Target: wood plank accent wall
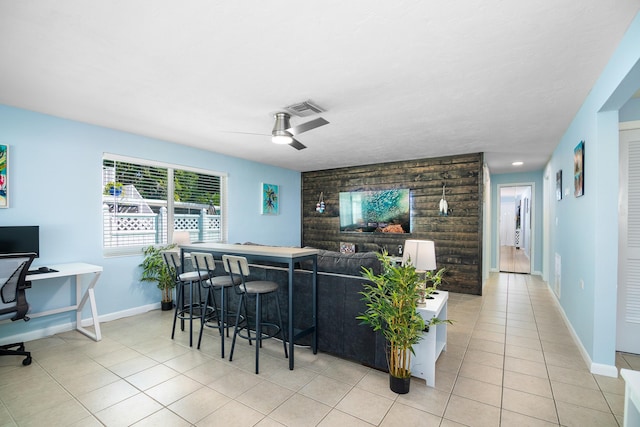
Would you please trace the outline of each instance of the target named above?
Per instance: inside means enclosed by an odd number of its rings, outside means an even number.
[[[447,271],[442,289],[456,292],[480,295],[482,291],[482,245],[483,153],[367,165],[302,173],[302,245],[329,250],[338,251],[340,242],[351,242],[356,244],[357,251],[377,251],[384,247],[392,255],[398,255],[398,246],[408,239],[422,239],[435,240],[437,268],[446,267]],[[411,234],[369,233],[340,233],[339,228],[339,192],[350,191],[382,190],[390,188],[409,188],[411,192],[411,212],[412,230]],[[442,196],[442,185],[446,183],[446,198],[450,211],[448,216],[439,216],[439,202]],[[322,191],[327,210],[321,214],[314,210]]]

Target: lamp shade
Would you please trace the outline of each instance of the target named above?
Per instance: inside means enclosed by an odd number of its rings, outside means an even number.
[[[424,271],[436,270],[435,246],[433,241],[427,240],[406,240],[405,243],[403,255],[403,266],[410,262],[417,270]]]

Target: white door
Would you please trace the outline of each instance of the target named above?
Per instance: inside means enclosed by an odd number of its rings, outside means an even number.
[[[617,320],[617,339],[616,350],[626,352],[640,354],[640,129],[620,131],[620,188],[619,231],[619,274]]]

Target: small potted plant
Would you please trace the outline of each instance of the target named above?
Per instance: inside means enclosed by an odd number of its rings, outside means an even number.
[[[390,389],[399,394],[409,393],[411,357],[414,352],[413,347],[422,337],[422,333],[428,330],[429,326],[448,321],[434,318],[426,322],[417,311],[417,302],[420,296],[421,280],[414,266],[410,264],[396,266],[384,252],[377,256],[382,264],[382,273],[375,275],[372,269],[363,268],[363,276],[368,279],[370,283],[364,283],[362,293],[366,306],[366,311],[356,318],[372,327],[374,331],[381,331],[387,341],[388,346],[387,359],[390,378]],[[433,279],[436,275],[441,280],[442,270],[432,276],[430,281],[434,283]],[[432,286],[427,288],[427,292],[431,292],[436,288]]]
[[[426,281],[426,285],[431,284],[431,286],[426,286],[426,295],[433,294],[438,294],[437,289],[441,284],[443,280],[443,276],[446,269],[443,267],[435,273],[431,271],[426,271],[425,276]]]
[[[143,270],[141,280],[148,282],[155,282],[162,293],[161,306],[162,310],[171,310],[173,307],[172,291],[176,285],[175,272],[167,266],[162,256],[162,252],[168,250],[175,248],[175,243],[164,247],[149,246],[143,250],[144,259],[140,266]]]
[[[119,196],[122,194],[123,188],[123,184],[119,182],[110,181],[105,185],[104,189],[103,194],[108,195]]]

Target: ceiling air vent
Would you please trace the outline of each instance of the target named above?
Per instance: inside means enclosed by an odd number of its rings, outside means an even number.
[[[295,116],[304,117],[320,113],[326,111],[318,106],[314,104],[309,100],[302,102],[298,103],[285,107],[285,110],[289,112],[290,114]]]

